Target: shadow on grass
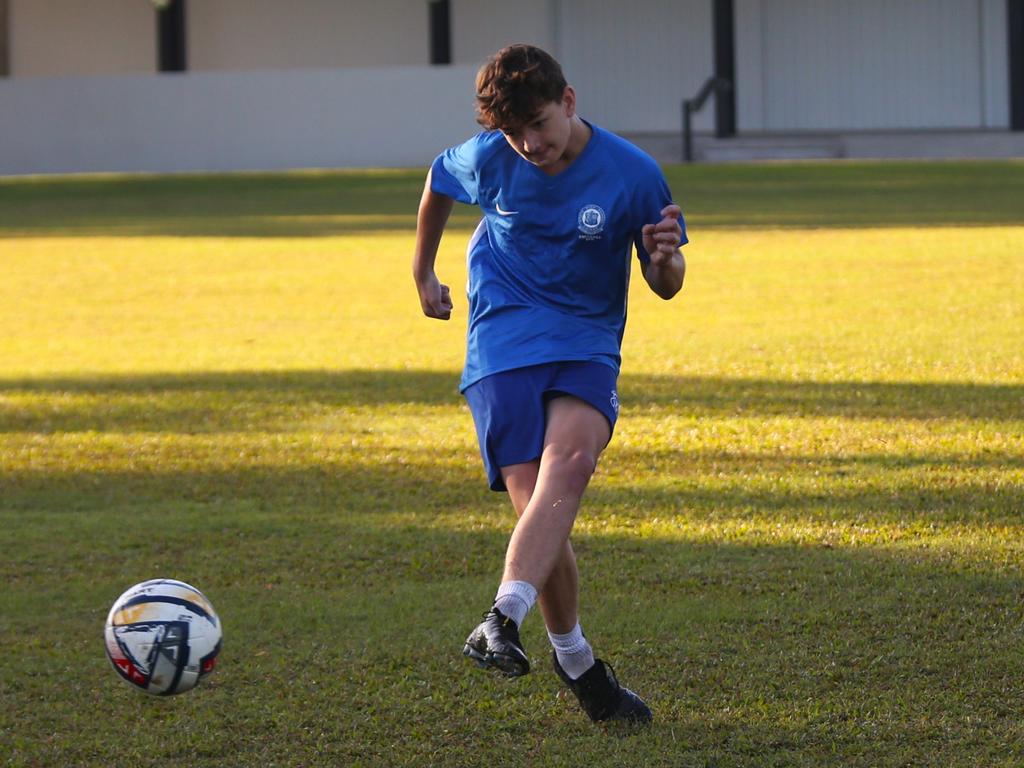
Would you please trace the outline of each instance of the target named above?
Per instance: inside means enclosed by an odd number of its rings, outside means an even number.
[[[412,233],[425,171],[421,169],[400,171],[156,176],[47,177],[0,180],[0,237],[123,236],[319,237],[377,232]],[[1018,200],[1024,198],[1024,162],[998,161],[926,163],[870,162],[670,167],[666,172],[692,230],[719,228],[889,227],[1022,225],[1024,214]],[[459,206],[451,226],[470,230],[479,218],[477,209]]]
[[[0,570],[14,576],[21,560],[53,559],[46,567],[74,573],[83,563],[103,558],[87,541],[92,536],[103,542],[112,534],[126,557],[132,552],[165,553],[231,545],[232,559],[223,566],[233,572],[276,564],[301,581],[304,573],[324,575],[336,568],[315,554],[336,547],[353,559],[336,567],[360,571],[360,578],[379,578],[386,573],[396,580],[425,580],[468,573],[462,565],[471,551],[501,557],[513,520],[506,496],[488,491],[478,462],[460,451],[426,448],[397,452],[392,448],[358,449],[305,465],[285,456],[279,464],[169,469],[161,462],[129,469],[20,469],[4,472],[0,505],[10,516],[0,539],[20,541]],[[587,493],[580,519],[584,523],[616,522],[614,530],[577,533],[581,553],[596,548],[638,558],[630,572],[645,589],[673,585],[682,575],[667,577],[659,563],[675,561],[680,542],[670,525],[634,537],[621,531],[654,519],[714,525],[736,519],[752,524],[823,523],[823,535],[835,530],[831,523],[866,526],[877,523],[949,522],[1020,525],[1019,509],[1024,508],[1024,487],[965,482],[959,487],[922,487],[912,475],[879,489],[846,485],[840,477],[832,490],[745,486],[739,474],[735,485],[675,488],[668,485],[617,488],[604,485],[599,476]],[[728,553],[734,542],[709,545],[708,553],[721,549],[713,570],[728,581]],[[779,551],[814,550],[812,558],[828,559],[831,539],[813,545],[786,544]],[[814,472],[814,466],[795,469],[780,461],[769,471],[785,477]],[[746,469],[754,460],[741,456],[715,480]],[[904,553],[906,557],[927,560],[946,557],[938,551],[923,549]],[[705,571],[684,580],[704,583]]]
[[[393,370],[373,371],[324,371],[249,372],[79,376],[0,380],[0,432],[73,432],[77,431],[213,433],[223,431],[295,431],[314,413],[322,414],[333,408],[354,408],[392,405],[454,406],[462,403],[457,391],[458,374],[442,371]],[[838,417],[850,419],[979,420],[1019,421],[1024,413],[1024,385],[926,382],[898,383],[858,382],[821,382],[625,374],[619,379],[624,415],[644,410],[689,417]]]
[[[449,510],[483,510],[505,516],[506,497],[488,491],[475,450],[458,448],[345,445],[315,454],[254,446],[235,459],[236,449],[185,444],[148,455],[134,446],[110,455],[117,468],[68,468],[64,465],[7,469],[0,479],[0,510],[47,510],[79,525],[91,511],[105,506],[172,509],[202,505],[215,514],[218,508],[242,503],[255,513],[286,521],[297,515],[314,525],[318,520],[392,518],[393,525],[449,525]],[[609,451],[608,466],[646,482],[624,485],[605,481],[599,474],[587,492],[583,518],[599,526],[607,515],[625,527],[653,521],[716,525],[730,521],[779,524],[808,523],[829,529],[836,525],[998,525],[1019,528],[1024,501],[1024,487],[991,474],[1023,467],[1022,457],[999,455],[972,463],[944,455],[918,455],[911,460],[880,454],[805,457],[681,454],[651,472],[652,456],[642,451]],[[960,473],[955,482],[935,481],[952,472]],[[502,525],[500,518],[485,525]],[[96,450],[111,454],[110,446]]]

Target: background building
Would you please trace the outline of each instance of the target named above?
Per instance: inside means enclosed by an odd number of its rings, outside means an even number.
[[[509,42],[531,41],[555,53],[578,91],[583,115],[611,129],[628,134],[666,160],[680,159],[681,104],[715,74],[734,85],[694,119],[699,151],[708,157],[868,155],[1024,155],[1024,0],[632,0],[522,0],[514,4],[485,0],[174,0],[160,9],[148,0],[0,0],[0,173],[108,170],[185,170],[426,164],[439,149],[477,130],[472,115],[472,75],[485,56]]]

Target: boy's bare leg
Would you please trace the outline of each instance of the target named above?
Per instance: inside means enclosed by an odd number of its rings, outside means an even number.
[[[558,559],[543,589],[539,594],[539,604],[547,629],[555,634],[563,634],[573,630],[578,620],[578,570],[571,542],[566,540],[562,557]],[[540,468],[540,460],[502,467],[502,475],[517,516],[521,517],[533,496]]]
[[[555,671],[577,698],[585,712],[593,721],[618,720],[639,723],[650,722],[653,716],[645,702],[633,692],[621,686],[606,663],[595,657],[578,624],[578,574],[574,555],[568,538],[584,491],[595,468],[599,454],[610,438],[610,427],[602,414],[577,398],[559,397],[549,403],[544,449],[540,461],[502,467],[502,475],[519,518],[506,555],[505,580],[519,579],[535,586],[555,653]],[[493,650],[484,623],[467,640],[467,647],[476,646],[469,655],[514,676],[526,673],[530,667],[518,639],[518,631],[513,630],[514,650],[500,632],[491,628],[498,645]]]
[[[547,407],[547,423],[544,445],[534,489],[511,537],[507,551],[503,581],[526,581],[543,593],[559,562],[567,557],[568,540],[584,492],[597,464],[598,457],[610,438],[611,429],[606,418],[595,408],[575,397],[561,396],[551,400]],[[556,616],[561,628],[567,617]]]
[[[578,576],[568,540],[583,493],[596,466],[597,458],[609,439],[611,428],[603,414],[576,397],[560,396],[547,403],[544,444],[534,479],[531,472],[525,472],[520,485],[513,480],[514,495],[520,502],[526,498],[529,485],[534,486],[509,542],[503,579],[494,602],[494,607],[466,639],[462,652],[484,668],[494,668],[511,677],[529,673],[530,665],[519,638],[518,628],[535,600],[544,593],[553,573],[562,564],[544,600],[551,612],[551,639],[574,649],[581,644],[584,652],[579,664],[585,665],[587,648],[576,618],[578,595]]]

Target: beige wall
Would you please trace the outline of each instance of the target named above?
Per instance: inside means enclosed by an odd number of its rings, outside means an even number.
[[[191,0],[186,6],[187,62],[189,71],[260,70],[424,65],[429,63],[428,14],[427,0],[375,0],[371,1],[307,0],[297,3],[274,0]],[[155,72],[157,51],[156,12],[150,0],[9,0],[11,75],[17,77],[144,73]]]
[[[529,43],[543,48],[557,56],[555,34],[555,0],[519,0],[513,4],[506,0],[451,0],[452,56],[455,64],[478,64],[500,48],[515,43]]]
[[[10,74],[14,77],[140,73],[156,71],[156,13],[149,0],[8,0]]]
[[[399,66],[429,65],[428,9],[426,0],[364,0],[344,2],[337,0],[303,0],[299,3],[276,0],[194,0],[187,4],[188,68],[194,71]]]
[[[296,3],[279,0],[186,0],[187,65],[190,71],[321,69],[345,67],[415,66],[429,64],[428,0],[302,0]],[[10,9],[11,75],[18,77],[140,73],[156,71],[156,13],[150,0],[6,0]],[[557,52],[557,0],[522,0],[514,5],[502,0],[452,0],[452,52],[454,64],[477,64],[500,47],[515,42],[530,42]]]

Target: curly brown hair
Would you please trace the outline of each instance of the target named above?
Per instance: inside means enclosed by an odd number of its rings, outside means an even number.
[[[513,133],[527,123],[550,102],[561,103],[567,84],[560,65],[550,54],[535,46],[524,44],[516,44],[501,49],[482,66],[476,77],[476,100],[477,122],[487,129]]]

